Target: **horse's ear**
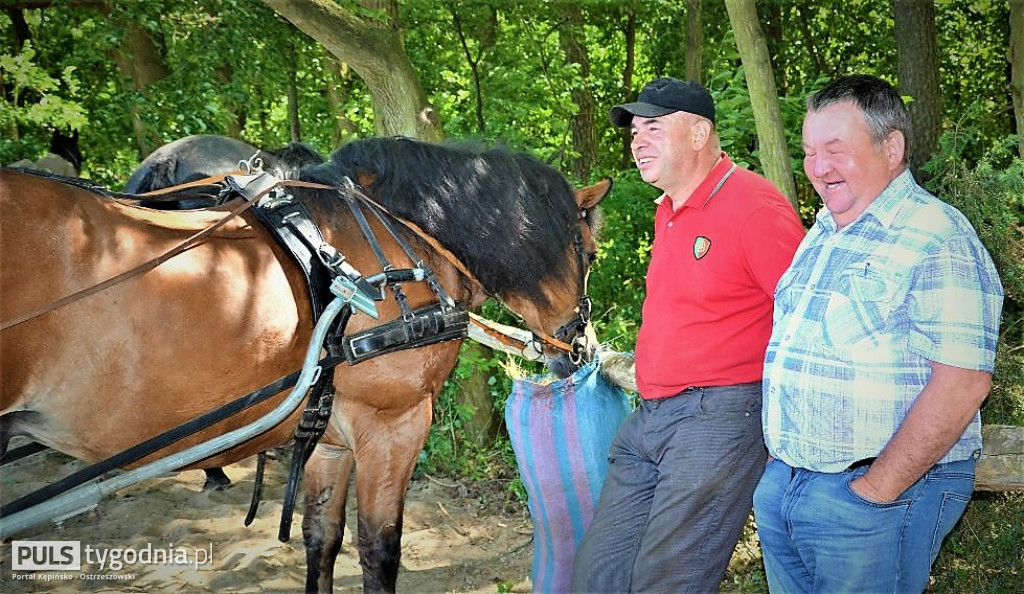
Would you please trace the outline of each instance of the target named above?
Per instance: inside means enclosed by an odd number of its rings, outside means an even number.
[[[576,200],[580,209],[584,210],[592,208],[596,206],[609,194],[614,181],[610,178],[606,178],[594,184],[581,188],[575,189]]]

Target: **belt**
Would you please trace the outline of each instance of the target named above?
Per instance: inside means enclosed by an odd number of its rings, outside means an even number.
[[[860,468],[864,467],[869,466],[878,458],[874,457],[870,457],[868,458],[862,459],[854,462],[848,466],[847,470],[850,471]]]

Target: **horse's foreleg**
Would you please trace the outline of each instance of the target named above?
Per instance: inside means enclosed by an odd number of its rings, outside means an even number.
[[[395,592],[401,554],[400,550],[405,496],[418,455],[422,449],[429,430],[431,415],[431,400],[425,399],[413,408],[386,422],[379,419],[372,438],[360,444],[356,450],[357,463],[356,484],[358,499],[358,539],[364,592]]]
[[[350,474],[353,466],[354,458],[350,450],[321,443],[316,448],[306,464],[304,474],[305,486],[304,490],[305,502],[302,528],[306,550],[307,562],[306,592],[330,593],[333,588],[333,573],[335,561],[342,545],[345,522],[345,506]]]
[[[363,570],[363,591],[395,593],[401,554],[402,512],[398,512],[397,518],[380,526],[373,526],[360,515],[358,531],[359,535],[360,564]]]
[[[223,490],[224,489],[231,484],[231,481],[221,467],[204,469],[206,479],[203,486],[203,491]]]

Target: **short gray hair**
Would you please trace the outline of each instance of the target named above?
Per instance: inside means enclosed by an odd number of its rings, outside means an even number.
[[[877,77],[866,75],[850,75],[835,79],[819,91],[808,97],[807,102],[808,111],[818,111],[833,104],[851,101],[863,112],[872,138],[876,145],[880,145],[892,131],[900,131],[903,135],[905,144],[904,155],[904,162],[908,162],[911,149],[911,125],[909,113],[900,95],[892,85]]]

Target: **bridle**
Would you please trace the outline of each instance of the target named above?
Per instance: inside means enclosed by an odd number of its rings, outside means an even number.
[[[579,224],[587,218],[587,210],[580,209],[575,223],[572,243],[577,262],[579,299],[575,316],[556,330],[553,336],[539,330],[530,330],[537,352],[542,350],[535,345],[542,344],[566,353],[573,365],[578,367],[588,360],[588,343],[585,331],[591,319],[592,309],[592,301],[586,293],[587,275],[585,264],[586,256]],[[416,224],[393,213],[372,198],[351,180],[348,180],[348,190],[358,195],[360,199],[378,209],[405,227],[424,241],[468,279],[483,288],[483,283],[452,253]],[[492,329],[481,326],[483,330],[505,344],[522,343],[512,337],[496,335]],[[517,312],[506,304],[495,295],[491,295],[517,316]],[[565,340],[573,333],[571,339]]]
[[[586,211],[582,209],[579,212],[579,220],[574,228],[573,241],[573,246],[577,262],[579,300],[576,309],[576,315],[556,330],[554,336],[560,345],[551,345],[566,351],[570,360],[574,366],[579,366],[586,362],[589,356],[586,329],[591,320],[593,304],[587,292],[587,272],[585,268],[585,248],[583,244],[582,234],[579,228],[579,222],[586,219]],[[536,332],[534,332],[535,339],[551,344]],[[572,334],[572,338],[566,343],[566,339]],[[567,344],[568,349],[560,346]]]

